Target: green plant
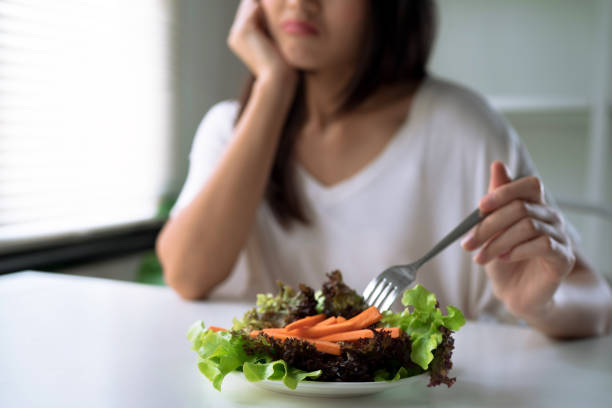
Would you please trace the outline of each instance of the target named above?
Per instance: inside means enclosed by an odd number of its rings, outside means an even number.
[[[149,251],[143,255],[136,276],[136,281],[142,283],[157,285],[165,285],[163,278],[163,270],[155,251]],[[175,203],[177,198],[175,195],[169,195],[162,198],[159,205],[157,217],[162,220],[167,220],[171,210]]]

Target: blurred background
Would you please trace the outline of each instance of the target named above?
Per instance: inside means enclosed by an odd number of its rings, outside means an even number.
[[[152,250],[155,238],[185,180],[191,142],[202,116],[217,101],[237,97],[247,72],[226,47],[226,38],[239,0],[0,0],[0,274],[29,269],[161,284],[161,270]],[[432,73],[460,82],[482,93],[514,126],[532,155],[546,186],[581,236],[581,247],[601,272],[612,278],[612,0],[539,0],[438,0],[440,15],[439,35],[431,65]]]

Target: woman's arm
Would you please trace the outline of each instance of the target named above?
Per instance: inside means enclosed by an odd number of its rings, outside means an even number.
[[[600,276],[577,254],[576,263],[572,271],[561,283],[548,307],[540,313],[524,317],[527,323],[552,337],[561,338],[582,337],[595,336],[609,333],[612,326],[612,293],[605,279]]]
[[[234,130],[235,134],[212,175],[190,204],[166,223],[157,240],[156,249],[164,270],[165,279],[182,297],[190,299],[202,298],[229,275],[241,249],[245,243],[258,206],[262,199],[269,176],[286,116],[291,105],[297,83],[297,72],[286,65],[268,38],[264,37],[259,27],[261,10],[253,0],[244,0],[240,6],[228,40],[230,47],[249,67],[256,77],[249,101]]]

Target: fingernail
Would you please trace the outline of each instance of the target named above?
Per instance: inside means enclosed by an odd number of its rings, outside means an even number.
[[[467,236],[463,238],[460,244],[464,249],[469,250],[473,247],[475,243],[474,234],[473,232],[470,232]]]
[[[512,180],[512,176],[510,170],[506,164],[504,162],[503,164],[504,172],[508,179]]]

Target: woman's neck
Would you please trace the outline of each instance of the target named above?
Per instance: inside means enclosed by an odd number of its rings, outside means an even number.
[[[304,72],[304,90],[306,113],[307,121],[312,125],[322,128],[326,127],[333,119],[337,111],[340,107],[343,101],[344,96],[344,91],[350,79],[350,75],[347,70],[341,69],[335,69],[331,70],[322,70],[314,72]]]
[[[336,114],[344,101],[346,88],[351,77],[350,69],[338,68],[338,69],[304,73],[304,90],[307,122],[311,128],[324,129],[328,124],[337,119]],[[365,113],[372,112],[389,105],[412,94],[415,89],[414,83],[404,83],[387,86],[383,86],[378,89],[357,107],[353,113]]]

